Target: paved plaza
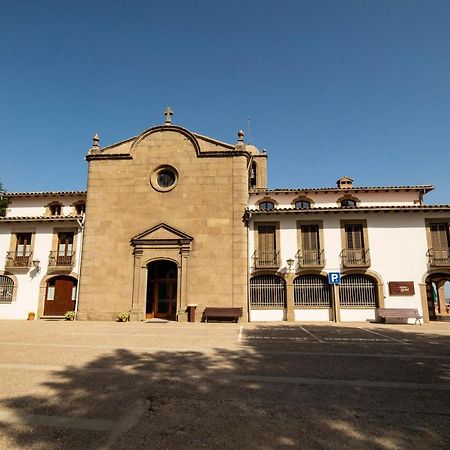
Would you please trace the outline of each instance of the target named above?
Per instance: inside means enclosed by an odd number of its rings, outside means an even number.
[[[129,323],[99,322],[1,321],[0,329],[0,449],[188,449],[192,448],[225,449],[423,449],[450,449],[450,322],[425,325],[333,324]]]

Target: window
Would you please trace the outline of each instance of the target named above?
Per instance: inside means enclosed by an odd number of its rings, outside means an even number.
[[[257,177],[256,172],[257,174],[256,167],[256,163],[254,162],[252,162],[251,166],[249,179],[250,181],[249,186],[250,184],[250,188],[252,188],[256,187],[257,183]]]
[[[310,275],[303,275],[294,279],[294,305],[300,307],[306,308],[311,307],[331,307],[331,303],[330,286],[327,281],[326,277],[319,275],[312,274]]]
[[[369,252],[367,246],[366,224],[362,222],[360,223],[344,223],[344,234],[342,258],[342,263],[344,267],[368,267],[370,264]]]
[[[308,209],[311,207],[311,203],[309,201],[305,200],[299,200],[295,202],[295,208],[298,209]]]
[[[255,262],[257,268],[263,268],[278,267],[279,261],[277,249],[276,230],[276,226],[274,225],[265,224],[265,225],[257,225],[258,241],[258,249],[256,253],[256,258]]]
[[[85,203],[79,203],[75,204],[75,210],[77,215],[80,215],[85,213],[86,205]]]
[[[153,188],[158,191],[162,192],[166,192],[172,190],[176,186],[178,179],[178,174],[177,170],[173,167],[168,165],[163,165],[154,170],[150,177],[150,182]]]
[[[54,203],[49,205],[48,206],[50,215],[54,216],[59,215],[61,215],[62,209],[62,205],[59,203]]]
[[[16,236],[16,257],[24,257],[28,258],[31,254],[31,246],[32,234],[30,233],[17,233]]]
[[[301,248],[299,264],[301,266],[317,266],[321,265],[322,261],[322,253],[320,248],[319,231],[319,225],[315,224],[303,224],[300,226],[301,240]]]
[[[449,224],[445,222],[440,222],[436,223],[430,223],[429,226],[431,238],[432,254],[432,261],[434,265],[446,265],[450,263],[450,247]]]
[[[377,286],[375,280],[369,276],[361,274],[350,274],[352,275],[343,276],[340,288],[340,305],[343,307],[370,307],[372,308],[377,307],[378,302],[377,293]]]
[[[250,303],[252,307],[273,307],[284,308],[286,303],[285,284],[284,280],[280,277],[275,275],[263,275],[259,276],[253,277],[250,280]]]
[[[14,282],[10,277],[2,275],[0,275],[0,303],[11,303],[13,299],[14,283]]]
[[[350,199],[342,199],[340,203],[342,207],[356,207],[357,205],[357,204],[356,200]]]
[[[264,201],[259,203],[259,209],[262,210],[273,210],[275,206],[273,202],[269,201]]]
[[[70,255],[71,256],[73,252],[73,247],[74,233],[72,232],[62,232],[58,234],[58,256],[66,256]]]

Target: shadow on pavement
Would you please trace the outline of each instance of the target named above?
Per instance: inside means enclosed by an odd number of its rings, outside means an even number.
[[[22,414],[74,417],[111,420],[114,425],[107,431],[84,431],[55,427],[32,427],[0,422],[0,433],[7,436],[18,448],[66,449],[225,448],[267,449],[290,448],[312,449],[331,448],[375,448],[386,449],[409,448],[450,448],[450,336],[383,330],[380,335],[349,327],[305,326],[310,335],[297,326],[260,326],[246,330],[241,348],[236,350],[218,349],[211,351],[161,351],[146,353],[120,349],[100,357],[81,367],[67,367],[62,370],[48,373],[48,380],[43,383],[49,395],[38,393],[7,398],[0,407]],[[321,384],[321,380],[330,380],[330,384]]]

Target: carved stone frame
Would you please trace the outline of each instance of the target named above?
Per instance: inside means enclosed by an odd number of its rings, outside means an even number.
[[[132,238],[131,243],[133,250],[134,263],[133,268],[132,306],[129,320],[140,321],[145,320],[146,308],[147,265],[151,262],[158,260],[168,260],[177,264],[178,271],[177,278],[177,321],[185,321],[187,318],[186,308],[187,304],[188,259],[191,248],[192,237],[166,224],[162,223]]]

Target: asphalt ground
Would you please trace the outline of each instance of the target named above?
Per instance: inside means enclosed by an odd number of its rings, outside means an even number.
[[[0,329],[0,449],[189,449],[193,448],[226,449],[450,449],[450,323],[415,325],[284,323],[270,324],[190,323],[121,323],[99,322],[1,321]]]

